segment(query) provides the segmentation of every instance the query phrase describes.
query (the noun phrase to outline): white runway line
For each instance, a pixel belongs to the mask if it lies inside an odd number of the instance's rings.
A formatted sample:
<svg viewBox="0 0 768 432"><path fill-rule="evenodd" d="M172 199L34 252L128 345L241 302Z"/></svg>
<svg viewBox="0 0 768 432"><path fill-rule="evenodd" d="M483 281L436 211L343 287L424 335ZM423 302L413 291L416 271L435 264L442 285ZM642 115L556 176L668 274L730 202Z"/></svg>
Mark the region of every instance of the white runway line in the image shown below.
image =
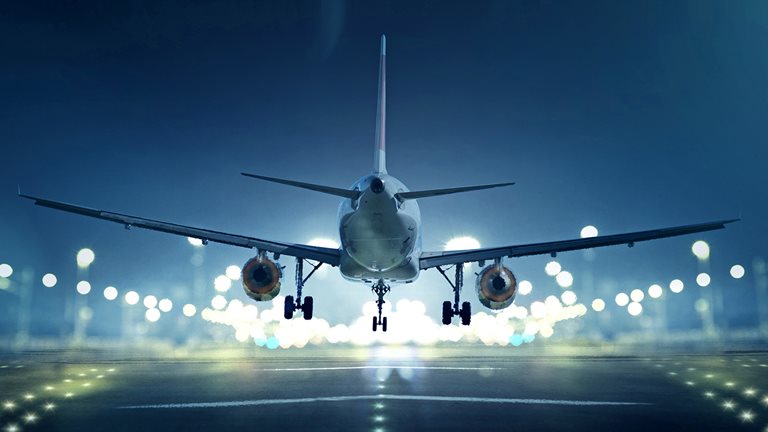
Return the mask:
<svg viewBox="0 0 768 432"><path fill-rule="evenodd" d="M640 402L625 402L578 400L531 399L509 398L456 397L444 396L396 395L380 394L382 395L369 395L322 397L286 399L272 399L233 401L185 403L177 403L150 405L142 405L118 407L120 409L179 409L202 408L219 408L308 403L361 401L378 400L420 401L435 402L453 402L476 403L505 404L579 406L625 406L650 405L650 403Z"/></svg>
<svg viewBox="0 0 768 432"><path fill-rule="evenodd" d="M314 367L292 368L278 368L256 369L256 371L322 371L345 370L355 370L372 369L376 370L383 369L402 369L425 370L445 370L480 371L501 370L504 368L482 367L450 367L428 366L411 366L403 365L399 366L385 365L380 366L352 366L330 367Z"/></svg>

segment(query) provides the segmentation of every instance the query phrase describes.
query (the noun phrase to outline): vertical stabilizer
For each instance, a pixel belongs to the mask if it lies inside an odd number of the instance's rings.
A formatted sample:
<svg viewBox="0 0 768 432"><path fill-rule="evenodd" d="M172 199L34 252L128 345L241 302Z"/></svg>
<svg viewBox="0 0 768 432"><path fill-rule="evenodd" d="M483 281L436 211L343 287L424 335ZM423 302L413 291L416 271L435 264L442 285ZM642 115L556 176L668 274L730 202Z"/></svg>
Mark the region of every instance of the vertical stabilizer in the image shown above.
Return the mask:
<svg viewBox="0 0 768 432"><path fill-rule="evenodd" d="M385 131L386 115L386 38L384 34L381 37L381 46L379 72L377 116L376 123L376 135L374 161L374 173L386 173Z"/></svg>

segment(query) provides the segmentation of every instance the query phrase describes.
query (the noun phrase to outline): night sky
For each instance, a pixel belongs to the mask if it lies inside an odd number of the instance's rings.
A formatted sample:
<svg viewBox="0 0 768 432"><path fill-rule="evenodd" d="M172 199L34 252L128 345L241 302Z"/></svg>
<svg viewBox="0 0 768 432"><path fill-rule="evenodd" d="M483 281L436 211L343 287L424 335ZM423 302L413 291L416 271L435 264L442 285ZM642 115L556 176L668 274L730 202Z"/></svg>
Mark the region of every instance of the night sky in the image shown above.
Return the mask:
<svg viewBox="0 0 768 432"><path fill-rule="evenodd" d="M700 237L711 243L713 281L728 284L727 269L737 262L748 268L743 289L751 285L751 260L766 253L768 206L765 169L768 152L768 3L761 1L694 1L577 2L521 1L475 2L174 2L19 2L0 5L0 261L60 275L60 290L75 285L75 251L88 245L97 253L91 276L95 285L169 294L191 285L191 247L184 238L136 229L128 233L118 225L37 207L16 197L17 184L28 194L119 212L281 241L306 242L315 236L336 238L336 197L243 178L240 171L345 187L372 170L379 38L385 32L388 40L388 170L413 190L507 181L518 183L508 188L421 200L425 250L439 250L452 235L470 234L489 246L575 238L583 225L592 224L605 234L739 217L744 220L721 232L598 250L594 266L596 280L613 281L620 290L683 277L692 286L697 267L689 245ZM308 283L318 315L346 320L358 314L363 302L374 298L367 287L331 276ZM433 316L451 291L435 272L406 287L395 287L391 296L423 299ZM256 251L211 244L205 251L210 281L230 263L243 264ZM555 284L542 272L548 256L512 260L513 272L545 291ZM577 276L584 259L577 251L557 258ZM746 293L733 302L746 305L752 298ZM294 261L282 259L289 275ZM470 289L465 295L480 309Z"/></svg>

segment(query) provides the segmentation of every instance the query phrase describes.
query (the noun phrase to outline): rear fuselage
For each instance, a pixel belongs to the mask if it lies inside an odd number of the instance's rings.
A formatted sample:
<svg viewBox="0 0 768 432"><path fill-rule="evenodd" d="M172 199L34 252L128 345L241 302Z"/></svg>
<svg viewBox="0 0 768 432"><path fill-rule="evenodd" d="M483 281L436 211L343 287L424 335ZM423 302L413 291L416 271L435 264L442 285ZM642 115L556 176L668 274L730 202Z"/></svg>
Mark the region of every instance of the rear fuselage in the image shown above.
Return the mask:
<svg viewBox="0 0 768 432"><path fill-rule="evenodd" d="M395 194L409 191L399 180L385 173L376 173L362 178L353 184L351 189L361 191L359 198L353 200L347 199L340 204L338 219L342 253L339 267L342 275L349 280L372 282L383 280L389 282L411 282L417 278L419 273L419 257L421 250L420 211L416 200L398 200Z"/></svg>

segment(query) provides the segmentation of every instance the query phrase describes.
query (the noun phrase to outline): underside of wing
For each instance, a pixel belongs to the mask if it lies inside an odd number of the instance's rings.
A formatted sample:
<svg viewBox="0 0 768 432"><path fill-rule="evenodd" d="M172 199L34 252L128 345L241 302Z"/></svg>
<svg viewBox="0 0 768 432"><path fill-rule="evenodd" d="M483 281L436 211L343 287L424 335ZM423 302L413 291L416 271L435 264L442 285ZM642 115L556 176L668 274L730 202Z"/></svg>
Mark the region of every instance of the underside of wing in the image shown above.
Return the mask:
<svg viewBox="0 0 768 432"><path fill-rule="evenodd" d="M738 221L740 219L733 219L682 226L619 234L550 242L528 244L471 250L440 252L423 252L420 258L420 269L426 269L439 266L470 262L489 260L506 257L519 257L533 255L548 254L607 246L625 244L632 246L637 242L683 235L720 229L724 228L726 224Z"/></svg>
<svg viewBox="0 0 768 432"><path fill-rule="evenodd" d="M38 205L122 224L127 228L138 227L182 236L198 238L205 243L209 241L259 250L274 253L319 261L332 266L337 266L339 262L340 251L336 249L269 241L240 235L176 224L172 223L100 210L19 194L20 197L32 200Z"/></svg>

